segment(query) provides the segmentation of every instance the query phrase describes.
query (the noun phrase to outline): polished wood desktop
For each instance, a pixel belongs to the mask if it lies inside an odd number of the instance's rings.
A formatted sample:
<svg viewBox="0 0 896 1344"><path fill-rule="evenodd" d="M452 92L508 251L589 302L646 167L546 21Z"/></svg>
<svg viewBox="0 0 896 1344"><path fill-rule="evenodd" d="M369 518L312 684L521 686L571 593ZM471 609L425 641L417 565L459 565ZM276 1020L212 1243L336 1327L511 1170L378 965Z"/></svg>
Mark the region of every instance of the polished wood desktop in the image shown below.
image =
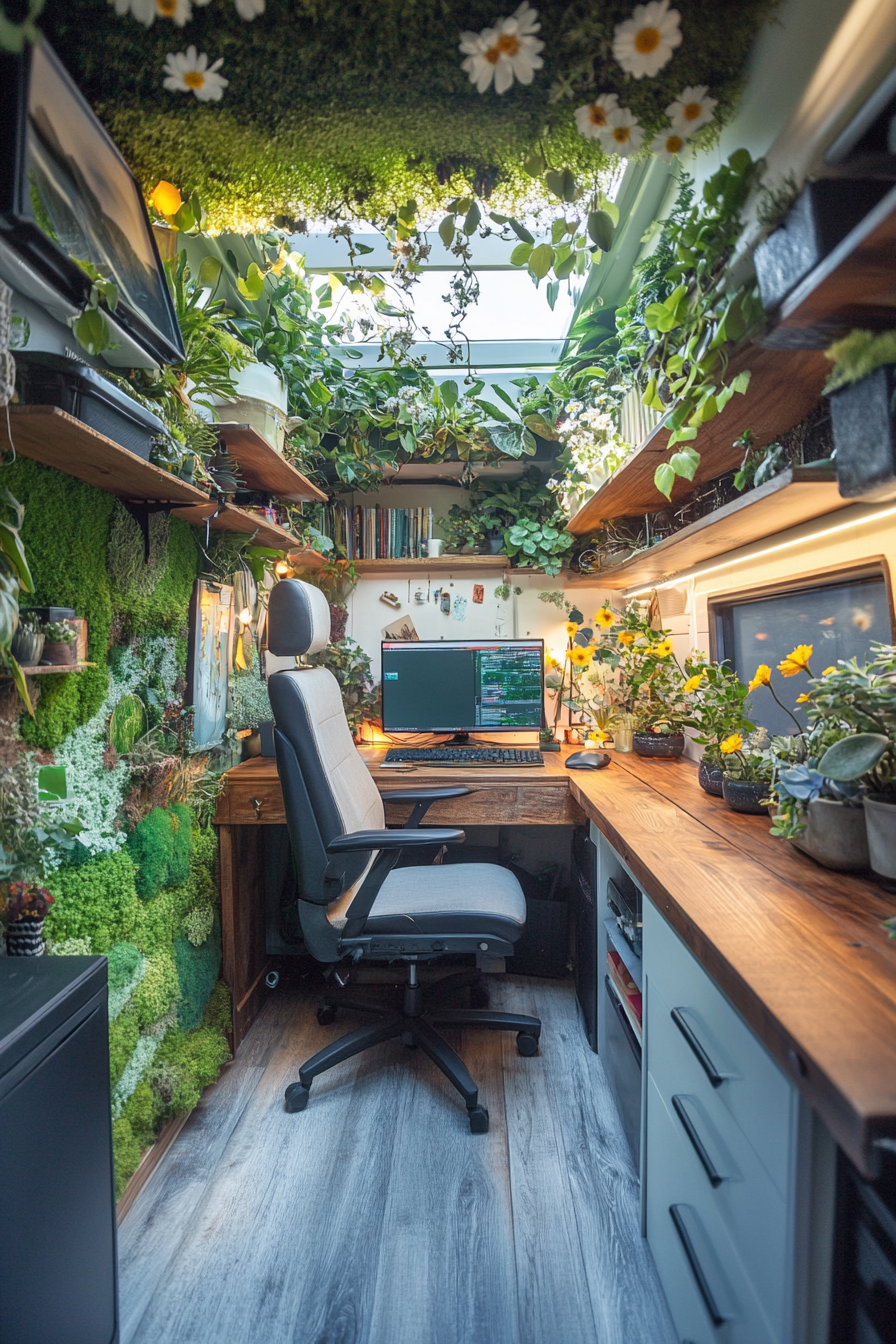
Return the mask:
<svg viewBox="0 0 896 1344"><path fill-rule="evenodd" d="M694 764L611 754L611 766L601 771L571 771L564 764L573 747L546 754L544 769L416 768L408 773L382 769L383 748L361 748L386 804L387 822L401 823L409 808L388 803L388 791L432 782L466 784L470 794L432 807L427 823L467 825L565 825L591 822L608 838L662 913L800 1089L860 1170L872 1170L874 1138L896 1136L896 943L890 943L880 922L896 911L896 899L871 880L830 872L770 835L768 818L738 815L700 790ZM237 1045L265 999L264 975L276 964L265 952L263 857L265 827L286 822L274 760L256 757L229 771L216 816L220 836L224 975L234 994L234 1037Z"/></svg>

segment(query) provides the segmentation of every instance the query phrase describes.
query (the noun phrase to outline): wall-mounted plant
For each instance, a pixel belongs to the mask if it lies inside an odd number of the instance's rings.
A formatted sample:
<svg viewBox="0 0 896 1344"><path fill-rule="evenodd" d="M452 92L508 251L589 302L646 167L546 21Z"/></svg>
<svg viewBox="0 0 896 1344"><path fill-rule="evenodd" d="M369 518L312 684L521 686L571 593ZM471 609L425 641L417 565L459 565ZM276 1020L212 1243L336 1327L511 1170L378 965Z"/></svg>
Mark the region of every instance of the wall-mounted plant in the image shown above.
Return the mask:
<svg viewBox="0 0 896 1344"><path fill-rule="evenodd" d="M756 445L754 432L748 428L739 437L732 446L738 449L742 449L744 454L740 467L734 477L733 483L735 488L740 491L757 487L774 477L787 467L789 459L788 451L782 444L775 442L762 446Z"/></svg>

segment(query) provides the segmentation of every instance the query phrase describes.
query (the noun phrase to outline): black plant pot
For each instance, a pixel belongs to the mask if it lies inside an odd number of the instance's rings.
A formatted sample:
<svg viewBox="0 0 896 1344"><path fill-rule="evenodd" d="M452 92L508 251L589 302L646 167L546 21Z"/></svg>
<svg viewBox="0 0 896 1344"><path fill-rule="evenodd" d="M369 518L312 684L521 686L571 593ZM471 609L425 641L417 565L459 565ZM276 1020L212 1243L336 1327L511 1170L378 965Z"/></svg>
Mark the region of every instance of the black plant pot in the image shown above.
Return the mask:
<svg viewBox="0 0 896 1344"><path fill-rule="evenodd" d="M485 538L486 544L486 553L491 554L498 554L502 551L504 537L502 532L487 533Z"/></svg>
<svg viewBox="0 0 896 1344"><path fill-rule="evenodd" d="M711 796L723 797L724 769L720 766L714 766L701 759L698 770L698 781L702 789Z"/></svg>
<svg viewBox="0 0 896 1344"><path fill-rule="evenodd" d="M868 213L889 190L892 182L876 179L821 179L805 186L779 227L755 249L754 260L763 306L767 312L775 307Z"/></svg>
<svg viewBox="0 0 896 1344"><path fill-rule="evenodd" d="M737 812L755 815L768 815L768 808L760 801L769 795L770 784L764 782L730 779L726 774L723 778L722 795L729 808Z"/></svg>
<svg viewBox="0 0 896 1344"><path fill-rule="evenodd" d="M875 370L865 378L832 394L830 404L839 491L842 497L880 501L896 498L896 417L893 410L896 387L896 365L885 365Z"/></svg>
<svg viewBox="0 0 896 1344"><path fill-rule="evenodd" d="M669 759L676 759L682 755L685 743L684 734L663 734L634 731L633 736L633 747L636 754L645 757Z"/></svg>

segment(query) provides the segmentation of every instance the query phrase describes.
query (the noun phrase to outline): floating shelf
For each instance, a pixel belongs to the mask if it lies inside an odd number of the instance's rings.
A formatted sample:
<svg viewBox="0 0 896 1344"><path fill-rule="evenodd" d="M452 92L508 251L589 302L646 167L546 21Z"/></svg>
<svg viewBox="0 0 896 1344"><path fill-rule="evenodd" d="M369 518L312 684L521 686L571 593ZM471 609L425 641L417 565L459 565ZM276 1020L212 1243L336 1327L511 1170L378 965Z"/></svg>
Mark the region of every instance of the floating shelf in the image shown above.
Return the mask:
<svg viewBox="0 0 896 1344"><path fill-rule="evenodd" d="M729 364L729 377L746 368L753 374L746 395L734 394L723 412L701 429L693 445L701 453L701 461L693 483L677 478L672 495L674 503L695 487L739 467L744 453L731 445L746 426L752 428L759 444L768 443L801 421L818 402L830 365L820 350L769 350L752 345L739 351ZM616 472L577 513L567 526L574 535L588 535L603 522L659 510L666 502L654 485L655 468L666 459L670 431L661 425L655 428Z"/></svg>
<svg viewBox="0 0 896 1344"><path fill-rule="evenodd" d="M211 426L239 464L241 476L249 489L263 491L292 502L326 502L327 495L311 483L289 460L279 453L252 426L235 423L218 423Z"/></svg>
<svg viewBox="0 0 896 1344"><path fill-rule="evenodd" d="M220 504L206 500L202 505L172 508L172 514L196 526L201 526L208 522L212 530L235 532L255 536L255 544L287 551L296 548L296 538L287 530L260 517L228 503Z"/></svg>
<svg viewBox="0 0 896 1344"><path fill-rule="evenodd" d="M414 572L434 570L463 570L478 569L499 570L512 568L509 558L505 555L482 554L484 555L453 555L434 558L411 559L407 558L395 559L380 558L356 560L353 563L360 574L379 572Z"/></svg>
<svg viewBox="0 0 896 1344"><path fill-rule="evenodd" d="M889 328L896 325L896 190L895 186L841 242L781 303L773 329L761 340L764 347L777 349L822 349L854 328Z"/></svg>
<svg viewBox="0 0 896 1344"><path fill-rule="evenodd" d="M20 665L21 672L27 676L66 674L77 672L96 666L94 662L80 662L75 664L55 665ZM2 673L5 678L9 677L10 673Z"/></svg>
<svg viewBox="0 0 896 1344"><path fill-rule="evenodd" d="M713 513L684 528L673 536L611 568L566 579L569 586L597 585L613 589L626 589L663 581L697 564L855 503L839 496L834 466L826 463L821 467L793 467Z"/></svg>
<svg viewBox="0 0 896 1344"><path fill-rule="evenodd" d="M52 467L125 500L204 505L209 506L208 495L197 487L181 480L124 448L59 408L48 406L25 406L13 405L9 407L13 442L17 453Z"/></svg>

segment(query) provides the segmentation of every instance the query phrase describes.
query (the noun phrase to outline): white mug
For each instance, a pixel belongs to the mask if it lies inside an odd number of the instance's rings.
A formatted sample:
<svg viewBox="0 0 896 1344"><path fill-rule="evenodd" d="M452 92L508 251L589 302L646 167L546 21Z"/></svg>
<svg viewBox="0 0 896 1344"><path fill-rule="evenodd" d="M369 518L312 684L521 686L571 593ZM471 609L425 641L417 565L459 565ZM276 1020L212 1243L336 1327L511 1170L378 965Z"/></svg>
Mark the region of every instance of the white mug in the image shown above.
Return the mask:
<svg viewBox="0 0 896 1344"><path fill-rule="evenodd" d="M429 538L427 542L427 553L429 558L440 558L442 553L443 539Z"/></svg>

